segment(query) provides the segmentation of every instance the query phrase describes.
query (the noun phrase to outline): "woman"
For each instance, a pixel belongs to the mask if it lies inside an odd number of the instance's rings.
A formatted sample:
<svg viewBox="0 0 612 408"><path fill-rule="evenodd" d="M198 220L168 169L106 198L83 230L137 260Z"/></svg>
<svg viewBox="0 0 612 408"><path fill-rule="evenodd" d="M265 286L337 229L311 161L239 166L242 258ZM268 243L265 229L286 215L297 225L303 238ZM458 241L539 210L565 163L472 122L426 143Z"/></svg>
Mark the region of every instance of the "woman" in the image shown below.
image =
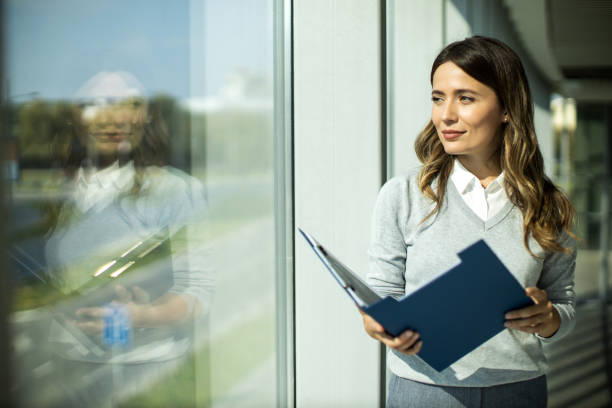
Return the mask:
<svg viewBox="0 0 612 408"><path fill-rule="evenodd" d="M66 376L57 376L55 387L61 391L59 406L102 406L146 391L182 363L192 344L195 318L203 318L208 313L213 287L210 266L206 256L205 243L197 239L205 233L206 204L203 187L198 180L167 165L165 156L168 150L166 129L156 109L148 104L138 81L126 72L102 72L88 81L78 93L80 109L75 121L75 137L57 150L65 153L63 160L68 179L66 199L59 208L45 247L50 282L65 295L64 300L53 305L58 320L51 326L50 339L56 364ZM83 379L95 377L95 382Z"/></svg>
<svg viewBox="0 0 612 408"><path fill-rule="evenodd" d="M534 129L532 100L526 76L519 58L508 46L498 40L477 36L448 45L437 57L431 69L432 101L431 121L419 135L415 144L416 153L423 164L418 174L393 178L380 190L375 210L369 282L381 295L402 296L431 280L457 263L456 253L483 238L527 291L535 305L506 313L506 329L443 371L437 372L417 357L422 345L418 333L407 331L396 338L389 336L381 325L364 313L363 318L366 332L389 347L388 364L392 373L387 406L531 406L546 406L546 360L540 344L562 338L574 325L574 299L573 280L576 252L571 227L575 213L569 201L544 174L542 156L539 150Z"/></svg>

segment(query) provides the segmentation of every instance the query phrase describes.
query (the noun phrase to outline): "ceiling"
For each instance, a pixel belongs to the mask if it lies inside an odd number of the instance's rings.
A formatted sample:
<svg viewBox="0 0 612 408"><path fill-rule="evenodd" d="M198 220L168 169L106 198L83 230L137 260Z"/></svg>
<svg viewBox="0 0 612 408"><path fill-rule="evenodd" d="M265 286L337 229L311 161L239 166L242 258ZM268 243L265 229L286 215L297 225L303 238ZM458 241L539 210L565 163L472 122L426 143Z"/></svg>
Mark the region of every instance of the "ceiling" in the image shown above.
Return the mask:
<svg viewBox="0 0 612 408"><path fill-rule="evenodd" d="M531 58L541 71L557 88L558 92L580 100L612 101L612 0L504 0L505 4L518 34Z"/></svg>

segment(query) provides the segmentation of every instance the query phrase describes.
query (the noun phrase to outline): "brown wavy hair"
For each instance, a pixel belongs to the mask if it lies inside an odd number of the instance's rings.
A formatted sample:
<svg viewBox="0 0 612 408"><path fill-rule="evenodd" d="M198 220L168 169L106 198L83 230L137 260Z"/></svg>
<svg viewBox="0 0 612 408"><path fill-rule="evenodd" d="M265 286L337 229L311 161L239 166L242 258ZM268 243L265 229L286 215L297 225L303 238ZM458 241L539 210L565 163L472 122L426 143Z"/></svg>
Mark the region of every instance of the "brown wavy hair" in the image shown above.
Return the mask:
<svg viewBox="0 0 612 408"><path fill-rule="evenodd" d="M507 114L508 122L501 125L499 152L500 166L504 173L504 187L509 199L523 214L524 245L531 255L535 256L528 244L529 236L533 237L546 251L569 252L560 243L561 235L565 232L575 238L571 230L575 216L574 208L568 199L551 181L544 173L543 158L538 145L534 127L532 98L526 74L518 56L510 47L496 39L479 36L475 36L452 43L442 50L433 63L430 76L431 83L436 69L445 62L452 62L469 75L494 90L503 111ZM418 176L419 186L424 195L435 202L434 210L424 219L429 218L438 212L443 202L448 179L452 171L454 157L446 153L436 131L434 124L431 120L418 136L415 145L416 156L424 164Z"/></svg>

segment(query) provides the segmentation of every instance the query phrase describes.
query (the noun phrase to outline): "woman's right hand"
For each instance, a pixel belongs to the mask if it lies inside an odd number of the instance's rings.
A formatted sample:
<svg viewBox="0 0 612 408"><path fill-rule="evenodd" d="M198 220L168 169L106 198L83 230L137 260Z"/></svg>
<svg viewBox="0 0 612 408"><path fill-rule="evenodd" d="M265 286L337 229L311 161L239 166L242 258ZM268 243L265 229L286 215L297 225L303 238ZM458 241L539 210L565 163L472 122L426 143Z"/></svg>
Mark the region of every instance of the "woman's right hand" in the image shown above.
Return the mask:
<svg viewBox="0 0 612 408"><path fill-rule="evenodd" d="M410 330L407 330L397 337L393 337L386 333L382 325L369 315L359 309L362 315L365 331L373 338L381 342L391 348L407 355L412 355L416 354L421 350L422 344L422 340L419 340L419 334Z"/></svg>

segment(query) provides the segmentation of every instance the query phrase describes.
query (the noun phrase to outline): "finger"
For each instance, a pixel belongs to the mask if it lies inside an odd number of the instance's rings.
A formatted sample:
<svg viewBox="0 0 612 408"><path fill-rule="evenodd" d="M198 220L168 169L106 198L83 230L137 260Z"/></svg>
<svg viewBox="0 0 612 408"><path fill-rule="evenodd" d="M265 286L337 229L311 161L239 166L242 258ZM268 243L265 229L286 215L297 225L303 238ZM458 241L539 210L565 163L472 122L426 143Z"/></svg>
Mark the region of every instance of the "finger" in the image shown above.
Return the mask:
<svg viewBox="0 0 612 408"><path fill-rule="evenodd" d="M530 326L526 326L518 328L515 329L528 333L533 334L537 334L545 328L545 325L543 324L538 324L540 325Z"/></svg>
<svg viewBox="0 0 612 408"><path fill-rule="evenodd" d="M524 308L511 311L506 313L505 318L508 319L515 319L528 318L539 314L546 313L547 309L548 309L548 305L544 304L538 304Z"/></svg>
<svg viewBox="0 0 612 408"><path fill-rule="evenodd" d="M105 316L106 312L104 308L92 307L87 307L85 308L81 308L76 311L76 316L82 319L86 319L90 318L99 319L103 318Z"/></svg>
<svg viewBox="0 0 612 408"><path fill-rule="evenodd" d="M404 350L399 350L403 353L408 355L412 355L416 354L421 351L422 345L422 340L412 346Z"/></svg>
<svg viewBox="0 0 612 408"><path fill-rule="evenodd" d="M412 345L413 344L412 340L413 334L412 332L404 332L399 336L392 338L389 343L389 346L396 349L402 348L406 346L408 343L408 345Z"/></svg>
<svg viewBox="0 0 612 408"><path fill-rule="evenodd" d="M148 303L150 300L150 296L148 292L138 286L133 286L132 291L134 295L134 300L138 303Z"/></svg>
<svg viewBox="0 0 612 408"><path fill-rule="evenodd" d="M519 329L525 327L531 327L545 323L552 320L552 313L548 314L543 314L535 316L530 318L524 319L520 319L508 321L504 323L505 327L510 328L517 328Z"/></svg>
<svg viewBox="0 0 612 408"><path fill-rule="evenodd" d="M418 333L408 330L397 337L390 339L389 346L395 349L399 350L408 348L415 344L419 337Z"/></svg>
<svg viewBox="0 0 612 408"><path fill-rule="evenodd" d="M404 344L397 347L398 350L404 352L409 350L415 346L417 346L416 345L420 339L418 333L415 333L414 335L410 337L410 340L405 343Z"/></svg>
<svg viewBox="0 0 612 408"><path fill-rule="evenodd" d="M363 318L364 324L367 330L374 332L380 333L384 333L384 329L382 325L369 315L367 314L363 314Z"/></svg>
<svg viewBox="0 0 612 408"><path fill-rule="evenodd" d="M85 332L90 333L101 333L103 329L103 322L98 320L94 320L96 321L91 321L79 322L76 324L78 328Z"/></svg>
<svg viewBox="0 0 612 408"><path fill-rule="evenodd" d="M374 338L382 342L387 346L392 348L396 348L400 345L404 344L406 338L401 336L407 334L408 336L411 332L406 333L405 331L402 335L396 337L391 335L384 331L374 335Z"/></svg>
<svg viewBox="0 0 612 408"><path fill-rule="evenodd" d="M132 298L132 295L130 291L121 285L115 285L115 291L117 298L118 302L126 303L131 302Z"/></svg>
<svg viewBox="0 0 612 408"><path fill-rule="evenodd" d="M374 321L369 321L365 322L366 331L376 334L384 334L385 332L384 328L381 325Z"/></svg>
<svg viewBox="0 0 612 408"><path fill-rule="evenodd" d="M526 294L537 304L541 303L545 303L548 301L548 297L546 291L538 288L536 287L529 287L527 288L526 289Z"/></svg>
<svg viewBox="0 0 612 408"><path fill-rule="evenodd" d="M373 337L384 344L389 347L393 347L393 340L396 338L385 333L375 333Z"/></svg>

